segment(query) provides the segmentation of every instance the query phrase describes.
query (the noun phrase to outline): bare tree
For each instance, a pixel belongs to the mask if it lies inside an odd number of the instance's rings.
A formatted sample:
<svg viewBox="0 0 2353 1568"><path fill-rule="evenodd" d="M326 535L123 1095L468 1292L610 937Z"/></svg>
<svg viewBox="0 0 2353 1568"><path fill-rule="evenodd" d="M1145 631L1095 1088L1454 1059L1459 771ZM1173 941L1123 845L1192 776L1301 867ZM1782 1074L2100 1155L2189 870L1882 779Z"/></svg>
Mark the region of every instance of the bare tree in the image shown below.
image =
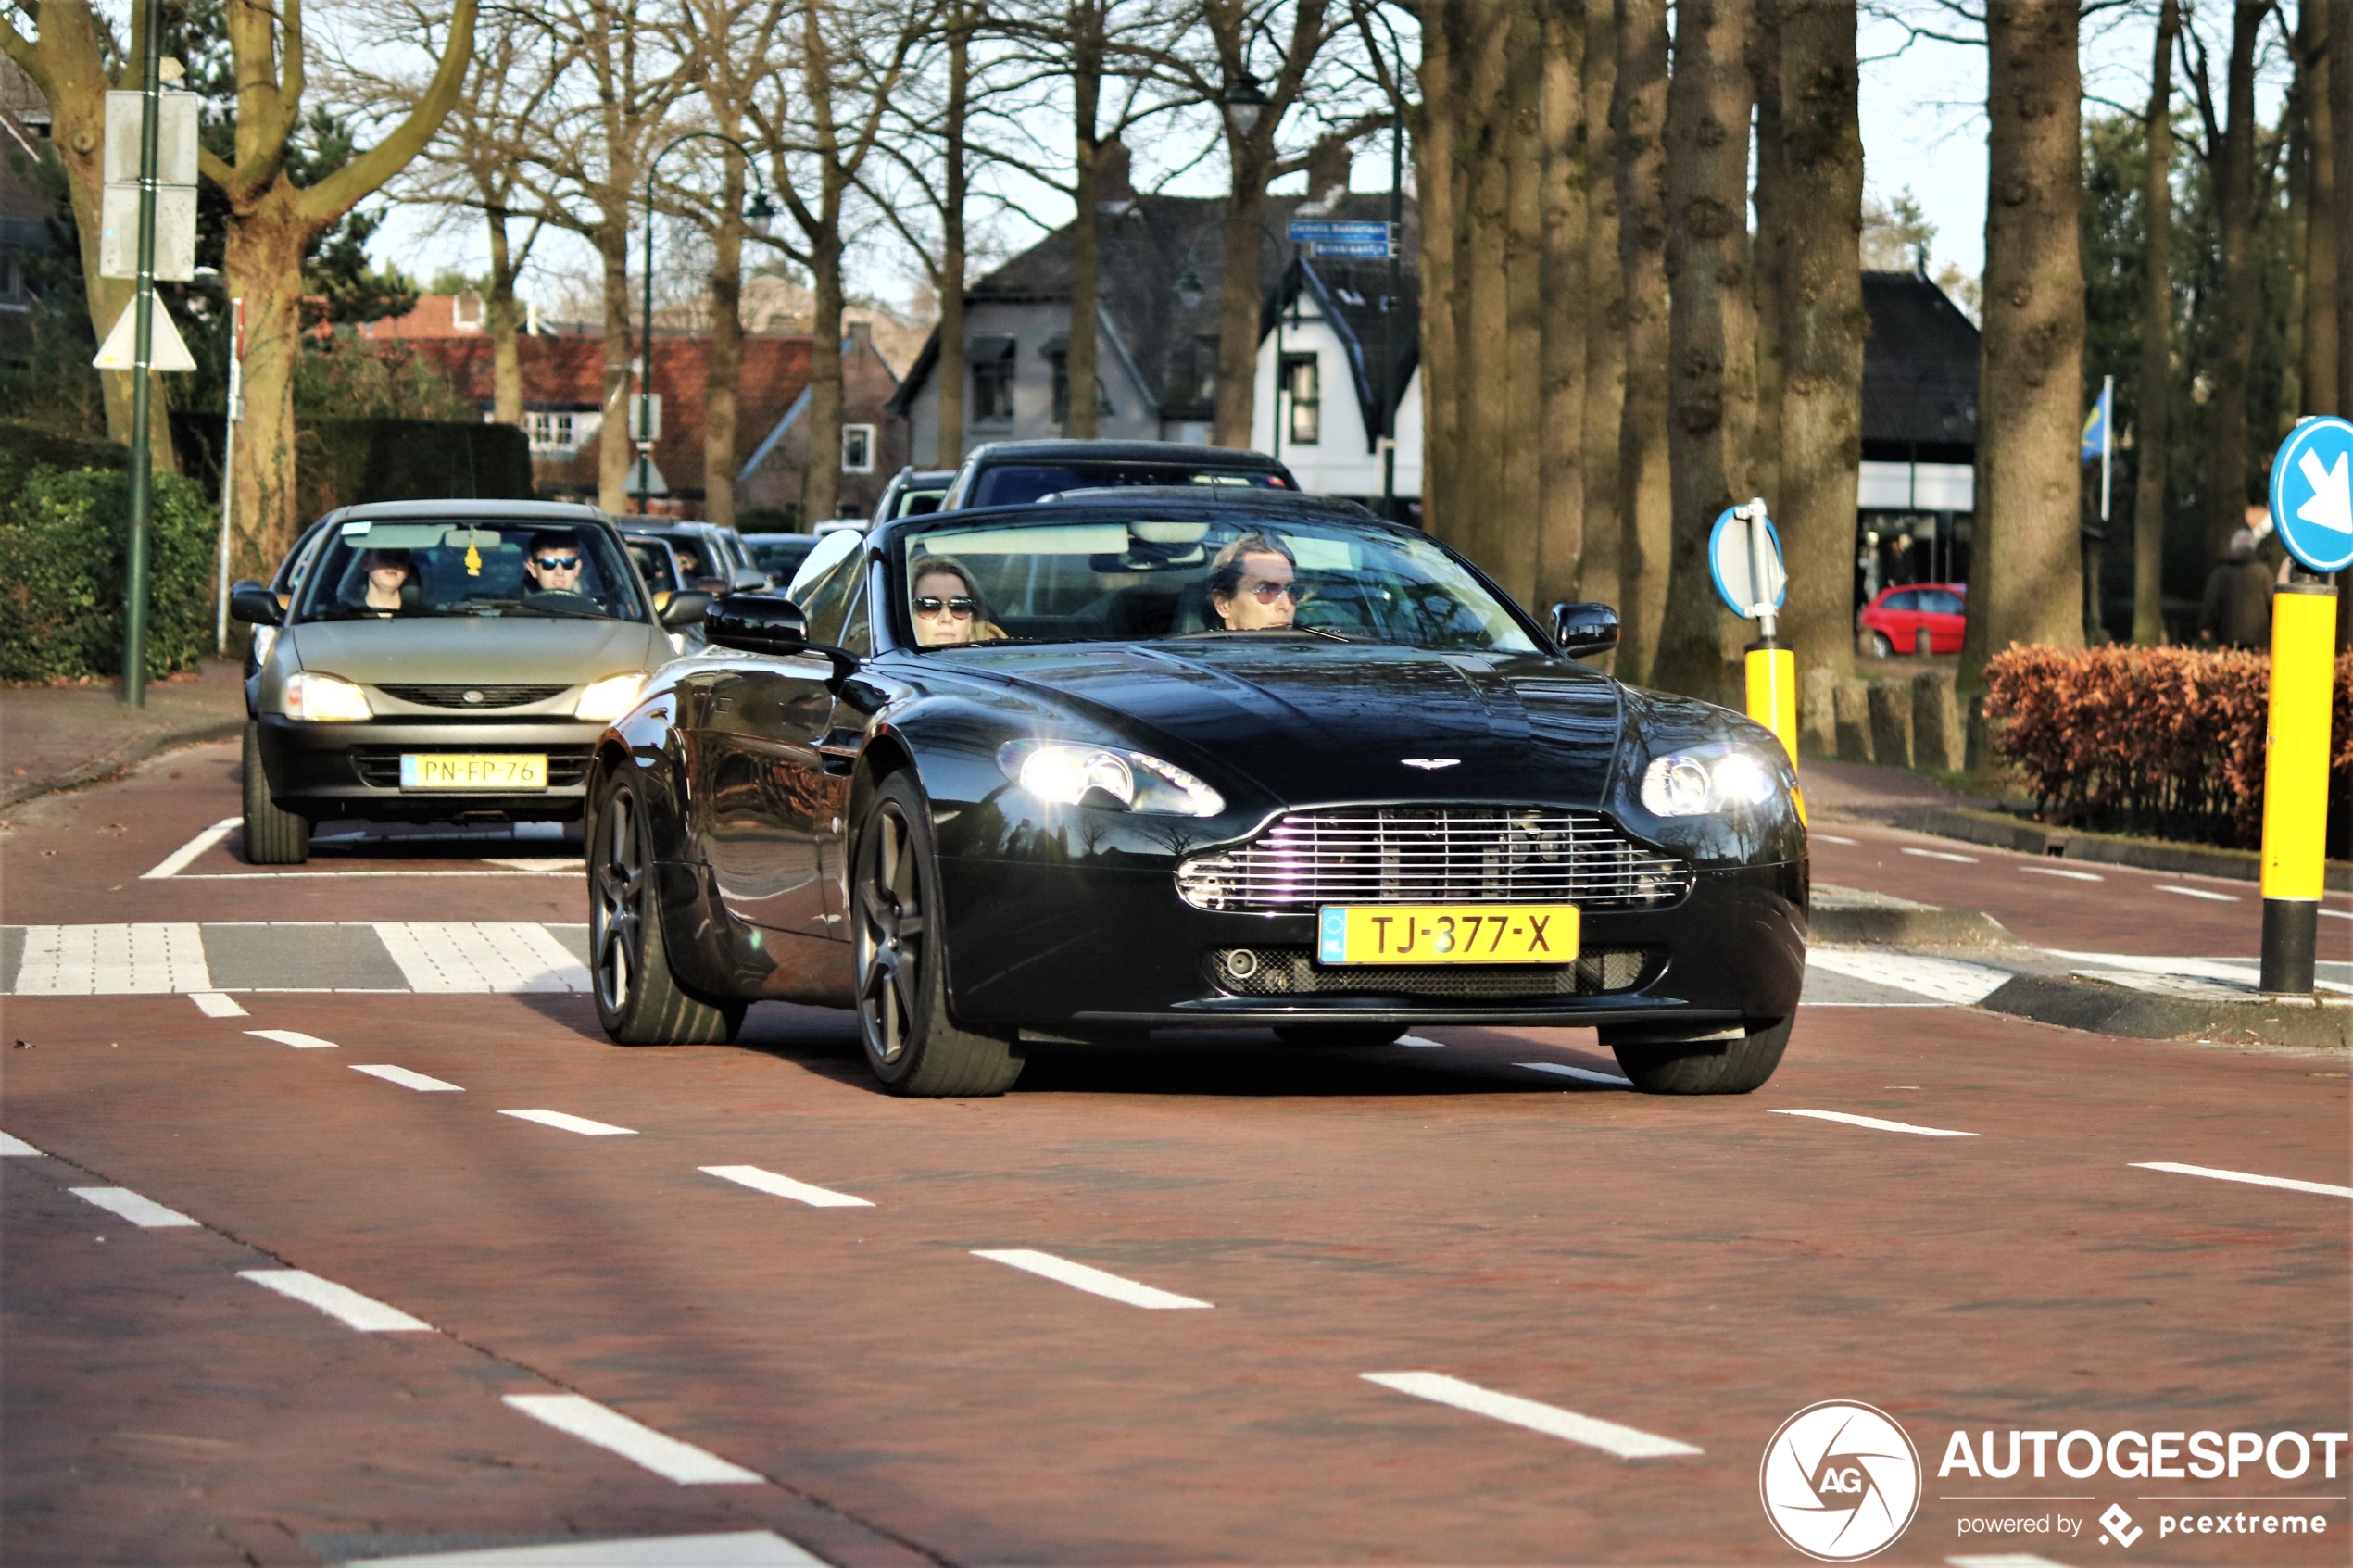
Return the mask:
<svg viewBox="0 0 2353 1568"><path fill-rule="evenodd" d="M2353 0L2327 0L2327 38L2345 42L2333 47L2332 54L2344 56L2343 68L2330 70L2325 88L2330 109L2328 127L2332 169L2347 171L2346 181L2353 185ZM2341 403L2353 408L2353 199L2334 198L2327 217L2333 227L2337 264L2335 280L2337 368L2335 378Z"/></svg>
<svg viewBox="0 0 2353 1568"><path fill-rule="evenodd" d="M1456 332L1463 284L1455 261L1455 237L1461 226L1462 194L1458 194L1456 131L1463 88L1446 21L1446 0L1423 0L1419 10L1421 46L1417 71L1418 108L1411 117L1422 241L1419 266L1422 297L1420 326L1424 417L1423 525L1439 533L1452 529L1460 512L1459 421L1453 395L1462 363Z"/></svg>
<svg viewBox="0 0 2353 1568"><path fill-rule="evenodd" d="M1616 671L1635 683L1650 680L1666 605L1673 512L1667 445L1669 295L1665 256L1667 230L1667 164L1664 131L1668 86L1668 38L1667 0L1615 0L1617 67L1610 117L1626 330L1617 505L1621 532L1621 639Z"/></svg>
<svg viewBox="0 0 2353 1568"><path fill-rule="evenodd" d="M1784 359L1781 284L1791 207L1783 109L1782 6L1779 0L1753 0L1755 10L1747 56L1755 102L1755 231L1750 247L1749 289L1755 327L1755 357L1756 408L1748 463L1751 491L1766 498L1780 516Z"/></svg>
<svg viewBox="0 0 2353 1568"><path fill-rule="evenodd" d="M1626 376L1626 325L1625 285L1619 253L1618 210L1609 117L1617 73L1616 19L1610 0L1587 0L1584 9L1584 119L1588 222L1584 284L1587 333L1582 423L1584 496L1582 545L1576 597L1619 604L1622 526L1618 489L1619 444Z"/></svg>
<svg viewBox="0 0 2353 1568"><path fill-rule="evenodd" d="M2169 471L2173 301L2171 272L2171 169L2173 157L2171 63L2180 27L2179 0L2160 0L2149 98L2145 122L2147 164L2143 189L2145 278L2141 333L2134 526L2133 641L2146 645L2161 644L2165 635L2161 611L2161 576Z"/></svg>
<svg viewBox="0 0 2353 1568"><path fill-rule="evenodd" d="M2332 66L2327 14L2324 5L2306 0L2298 7L2296 50L2297 79L2292 97L2298 114L2298 218L2303 233L2301 413L2334 414L2340 408L2336 307L2337 240L2331 215L2338 196L2335 182L2331 96Z"/></svg>
<svg viewBox="0 0 2353 1568"><path fill-rule="evenodd" d="M1541 362L1537 490L1539 527L1531 603L1539 606L1587 596L1580 586L1585 551L1586 378L1592 304L1586 287L1591 237L1586 91L1587 0L1541 0L1541 158L1532 174L1541 192L1541 266L1527 269L1540 282L1538 334Z"/></svg>

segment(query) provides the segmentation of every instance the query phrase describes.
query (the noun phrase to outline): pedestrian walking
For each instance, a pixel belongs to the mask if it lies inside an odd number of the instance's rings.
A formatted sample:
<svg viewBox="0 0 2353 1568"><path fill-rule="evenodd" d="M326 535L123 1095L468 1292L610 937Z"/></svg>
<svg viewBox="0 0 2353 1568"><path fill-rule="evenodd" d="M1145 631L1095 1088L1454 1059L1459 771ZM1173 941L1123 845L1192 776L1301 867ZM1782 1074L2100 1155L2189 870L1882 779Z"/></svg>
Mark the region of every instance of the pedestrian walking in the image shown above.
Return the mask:
<svg viewBox="0 0 2353 1568"><path fill-rule="evenodd" d="M2259 538L2253 529L2241 529L2233 534L2228 550L2213 566L2207 580L2198 623L2199 642L2241 648L2261 648L2269 646L2272 573L2260 558Z"/></svg>

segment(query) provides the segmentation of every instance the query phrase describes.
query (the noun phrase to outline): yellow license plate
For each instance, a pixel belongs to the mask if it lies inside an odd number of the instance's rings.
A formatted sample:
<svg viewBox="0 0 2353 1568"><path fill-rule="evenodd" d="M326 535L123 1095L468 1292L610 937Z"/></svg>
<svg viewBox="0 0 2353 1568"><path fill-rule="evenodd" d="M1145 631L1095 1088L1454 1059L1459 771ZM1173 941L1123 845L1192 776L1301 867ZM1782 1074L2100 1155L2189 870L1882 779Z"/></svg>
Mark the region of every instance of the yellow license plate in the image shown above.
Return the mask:
<svg viewBox="0 0 2353 1568"><path fill-rule="evenodd" d="M1318 961L1325 964L1569 963L1579 956L1579 909L1574 905L1426 905L1418 906L1326 907L1319 910Z"/></svg>
<svg viewBox="0 0 2353 1568"><path fill-rule="evenodd" d="M503 791L546 790L548 786L547 758L543 754L404 754L401 759L401 788L421 790Z"/></svg>

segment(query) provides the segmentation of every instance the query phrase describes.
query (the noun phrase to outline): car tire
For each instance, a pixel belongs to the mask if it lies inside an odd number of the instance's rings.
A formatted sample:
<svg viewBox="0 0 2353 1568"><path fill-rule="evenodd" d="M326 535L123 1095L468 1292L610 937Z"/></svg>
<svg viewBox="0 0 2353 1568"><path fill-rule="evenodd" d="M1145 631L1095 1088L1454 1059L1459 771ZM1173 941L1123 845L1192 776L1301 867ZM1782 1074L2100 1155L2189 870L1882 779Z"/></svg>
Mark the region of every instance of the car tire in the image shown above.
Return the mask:
<svg viewBox="0 0 2353 1568"><path fill-rule="evenodd" d="M1282 1042L1290 1046L1314 1047L1374 1047L1390 1046L1406 1034L1409 1026L1403 1024L1367 1023L1276 1026L1274 1032Z"/></svg>
<svg viewBox="0 0 2353 1568"><path fill-rule="evenodd" d="M1873 632L1872 636L1872 651L1875 658L1884 659L1894 657L1894 646L1891 638L1884 633Z"/></svg>
<svg viewBox="0 0 2353 1568"><path fill-rule="evenodd" d="M308 859L313 824L308 817L278 807L271 796L260 749L258 723L249 721L245 729L242 759L243 818L241 842L247 863L267 865L303 864Z"/></svg>
<svg viewBox="0 0 2353 1568"><path fill-rule="evenodd" d="M728 1043L738 1034L747 1006L742 1002L712 1003L694 995L679 984L668 960L653 865L652 836L641 797L626 778L610 777L601 784L589 816L586 835L590 914L590 970L599 1022L611 1039L623 1045Z"/></svg>
<svg viewBox="0 0 2353 1568"><path fill-rule="evenodd" d="M869 1068L891 1093L911 1097L993 1096L1011 1088L1025 1064L1008 1039L958 1026L947 1008L940 885L927 804L910 771L887 775L863 811L854 843L849 893L860 1033Z"/></svg>
<svg viewBox="0 0 2353 1568"><path fill-rule="evenodd" d="M1782 1057L1794 1021L1793 1017L1751 1031L1741 1040L1690 1043L1629 1043L1612 1047L1619 1064L1638 1092L1658 1095L1724 1095L1751 1093L1768 1081Z"/></svg>

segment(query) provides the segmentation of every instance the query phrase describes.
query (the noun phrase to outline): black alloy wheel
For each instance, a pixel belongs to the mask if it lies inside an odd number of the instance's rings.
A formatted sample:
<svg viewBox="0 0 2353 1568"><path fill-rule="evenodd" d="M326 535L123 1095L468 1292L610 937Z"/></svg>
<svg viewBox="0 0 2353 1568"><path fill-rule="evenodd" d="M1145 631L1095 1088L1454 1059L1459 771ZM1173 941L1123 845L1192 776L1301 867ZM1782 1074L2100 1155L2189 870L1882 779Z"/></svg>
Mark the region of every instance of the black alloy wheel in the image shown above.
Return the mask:
<svg viewBox="0 0 2353 1568"><path fill-rule="evenodd" d="M856 842L850 895L861 1034L869 1067L891 1092L916 1097L978 1096L1003 1093L1018 1077L1024 1062L1004 1038L960 1028L950 1017L946 1000L939 885L926 804L912 775L902 771L886 777L862 816Z"/></svg>
<svg viewBox="0 0 2353 1568"><path fill-rule="evenodd" d="M713 1004L690 994L676 982L666 955L653 864L650 829L639 794L624 777L608 777L598 791L588 825L591 970L599 1022L612 1040L623 1044L697 1044L730 1042L740 1027L745 1003Z"/></svg>
<svg viewBox="0 0 2353 1568"><path fill-rule="evenodd" d="M1752 1029L1742 1039L1712 1042L1622 1044L1611 1048L1637 1091L1657 1095L1750 1094L1769 1079L1781 1059L1794 1022L1794 1016Z"/></svg>

